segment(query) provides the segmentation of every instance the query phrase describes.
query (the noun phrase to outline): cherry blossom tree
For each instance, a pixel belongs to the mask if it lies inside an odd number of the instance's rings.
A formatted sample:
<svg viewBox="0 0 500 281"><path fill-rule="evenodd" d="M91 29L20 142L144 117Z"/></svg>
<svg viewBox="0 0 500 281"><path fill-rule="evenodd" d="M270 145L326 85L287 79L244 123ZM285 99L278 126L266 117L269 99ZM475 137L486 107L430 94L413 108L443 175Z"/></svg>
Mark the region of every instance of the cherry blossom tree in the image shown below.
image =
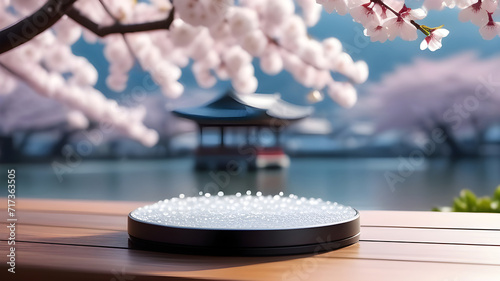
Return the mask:
<svg viewBox="0 0 500 281"><path fill-rule="evenodd" d="M426 139L432 139L436 128L444 135L446 147L452 156L462 156L468 154L476 154L479 147L488 129L499 124L498 115L498 109L500 105L500 84L495 74L500 71L500 57L481 59L473 53L464 53L441 60L418 59L412 64L398 67L395 71L387 75L379 82L370 85L370 95L360 100L357 108L345 114L354 119L374 122L377 134L390 130L398 130L407 135L417 132L424 134ZM464 139L471 139L471 135L473 141L476 145L467 150L461 143Z"/></svg>
<svg viewBox="0 0 500 281"><path fill-rule="evenodd" d="M362 61L354 62L348 54L342 51L342 44L335 38L318 41L308 37L307 27L317 23L322 8L312 0L298 1L301 14L297 14L293 0L275 1L238 1L236 6L232 0L186 0L137 2L132 0L20 0L16 1L0 0L0 43L1 92L9 93L13 90L17 81L23 81L41 95L52 98L95 121L112 123L117 130L147 146L153 146L158 140L158 133L142 124L145 113L144 108L129 108L118 105L115 100L107 98L94 87L98 78L98 72L86 58L74 55L70 48L81 36L90 43L99 40L105 45L104 54L110 65L106 83L110 89L119 92L126 88L130 69L136 64L149 73L153 81L160 86L163 94L172 98L178 97L185 89L178 81L184 68L192 61L191 68L199 85L206 88L212 87L218 79L231 81L232 86L240 93L251 93L256 90L258 82L254 74L253 57L259 58L261 70L271 75L287 70L303 85L316 89L327 89L331 97L343 106L350 107L356 102L356 93L353 83L363 83L368 77L368 66ZM332 77L333 71L345 76L345 81L335 81Z"/></svg>
<svg viewBox="0 0 500 281"><path fill-rule="evenodd" d="M417 31L422 32L425 36L420 46L422 50L428 49L434 51L442 47L441 41L444 37L448 36L449 32L441 26L437 27L430 27L416 22L423 20L427 15L427 10L442 10L444 7L461 9L459 16L459 20L463 22L470 21L479 27L479 31L482 37L487 40L492 39L500 34L500 22L494 21L494 14L498 5L498 0L424 0L423 7L414 9L407 7L404 1L394 0L316 0L330 13L334 11L341 15L350 14L356 22L360 23L365 27L364 34L370 37L372 42L378 41L383 42L389 40L391 41L398 37L408 41L416 40L418 37Z"/></svg>
<svg viewBox="0 0 500 281"><path fill-rule="evenodd" d="M0 95L0 161L6 162L15 160L17 156L21 155L25 146L27 145L34 134L41 132L51 132L52 140L58 144L65 145L72 133L88 126L88 120L78 111L73 111L56 101L39 95L22 83L19 84L11 95ZM60 153L59 149L53 149L53 153ZM14 142L15 139L19 141Z"/></svg>
<svg viewBox="0 0 500 281"><path fill-rule="evenodd" d="M143 124L144 107L132 108L120 105L114 99L107 99L95 86L99 74L89 60L71 53L71 46L82 36L88 42L100 41L105 45L104 54L110 65L106 83L110 89L119 92L126 89L129 71L136 64L150 74L153 82L160 86L164 96L175 98L182 94L184 87L179 81L183 69L190 65L199 86L206 88L214 86L217 80L230 80L233 87L240 93L253 93L257 88L258 82L254 74L253 58L258 58L261 70L270 75L286 70L300 83L314 90L323 91L342 106L351 107L357 100L354 84L364 83L368 76L368 67L364 61L354 62L348 54L342 51L342 45L336 37L318 41L308 35L307 28L316 24L320 17L322 7L329 11L344 15L348 13L365 27L365 33L371 40L384 42L399 37L405 40L417 40L417 30L426 36L420 45L422 49L428 48L433 51L441 47L441 40L449 34L442 26L433 28L416 23L425 17L428 9L438 9L456 7L462 9L459 18L463 21L470 21L480 26L480 32L486 40L498 35L498 23L492 19L498 2L491 0L425 0L423 8L412 9L399 0L240 0L151 0L147 2L130 0L0 0L0 92L12 93L17 81L23 81L41 95L54 99L94 121L110 123L120 132L148 146L154 145L158 140L158 133ZM345 79L333 80L332 73L340 73Z"/></svg>

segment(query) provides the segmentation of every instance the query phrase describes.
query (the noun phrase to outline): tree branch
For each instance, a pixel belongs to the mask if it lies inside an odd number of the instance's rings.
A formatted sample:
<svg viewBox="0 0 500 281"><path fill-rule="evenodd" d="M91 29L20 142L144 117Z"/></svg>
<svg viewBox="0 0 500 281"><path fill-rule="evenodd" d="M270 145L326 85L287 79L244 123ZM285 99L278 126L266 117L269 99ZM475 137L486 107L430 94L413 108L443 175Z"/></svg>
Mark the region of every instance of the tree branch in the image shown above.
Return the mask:
<svg viewBox="0 0 500 281"><path fill-rule="evenodd" d="M162 20L144 23L132 24L122 24L116 21L113 25L107 26L101 26L88 18L75 8L67 10L66 14L72 19L95 34L100 37L104 37L111 34L122 34L138 32L150 31L155 30L168 29L173 21L174 17L174 7L170 12L167 18Z"/></svg>
<svg viewBox="0 0 500 281"><path fill-rule="evenodd" d="M398 17L401 17L401 14L397 12L391 7L385 3L384 4L383 0L375 0L372 2L379 4L379 5L384 7L389 10L395 15ZM410 20L410 23L417 29L423 33L424 35L428 36L428 32L423 29L420 25L413 20Z"/></svg>
<svg viewBox="0 0 500 281"><path fill-rule="evenodd" d="M103 0L99 0L99 1L101 5L109 16L113 19L115 24L119 24L120 23L118 18L114 16L114 15L107 6L104 2ZM126 34L121 34L124 41L130 54L133 56L136 61L138 61L137 57L134 52L130 44L125 35ZM172 14L173 16L173 12L171 10Z"/></svg>
<svg viewBox="0 0 500 281"><path fill-rule="evenodd" d="M4 53L25 43L32 39L49 28L57 22L73 4L77 0L49 0L42 7L29 16L13 25L0 31L0 54Z"/></svg>
<svg viewBox="0 0 500 281"><path fill-rule="evenodd" d="M51 27L66 14L81 25L97 35L101 37L117 33L121 34L147 31L165 29L169 29L174 19L174 7L170 12L167 18L157 21L145 23L133 24L124 24L116 23L110 26L101 26L88 18L72 6L78 0L47 0L46 4L29 16L11 26L0 31L0 54L4 53L21 45L29 41L38 35Z"/></svg>

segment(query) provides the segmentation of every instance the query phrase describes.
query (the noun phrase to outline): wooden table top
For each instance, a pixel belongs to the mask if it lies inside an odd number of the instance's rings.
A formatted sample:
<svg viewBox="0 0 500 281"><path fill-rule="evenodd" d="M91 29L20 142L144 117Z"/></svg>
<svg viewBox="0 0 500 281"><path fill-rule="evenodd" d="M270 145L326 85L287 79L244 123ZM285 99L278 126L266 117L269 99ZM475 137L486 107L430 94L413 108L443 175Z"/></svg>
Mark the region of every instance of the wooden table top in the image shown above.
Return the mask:
<svg viewBox="0 0 500 281"><path fill-rule="evenodd" d="M500 215L494 214L376 211L361 211L361 239L359 243L334 251L313 255L299 255L272 257L220 257L173 254L130 249L126 230L127 214L134 209L148 203L142 202L89 201L28 199L19 199L16 203L17 220L16 235L16 274L7 273L6 254L8 249L7 240L7 198L0 198L0 218L1 280L105 280L110 281L167 279L178 280L403 280L437 280L441 281L500 280Z"/></svg>

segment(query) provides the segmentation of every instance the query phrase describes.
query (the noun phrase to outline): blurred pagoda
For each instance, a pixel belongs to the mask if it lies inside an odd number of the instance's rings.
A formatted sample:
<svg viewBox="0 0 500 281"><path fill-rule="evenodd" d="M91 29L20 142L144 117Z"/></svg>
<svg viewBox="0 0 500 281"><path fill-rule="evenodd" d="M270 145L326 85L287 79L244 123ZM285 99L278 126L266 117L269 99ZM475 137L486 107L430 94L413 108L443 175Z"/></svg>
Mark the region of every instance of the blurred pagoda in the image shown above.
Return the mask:
<svg viewBox="0 0 500 281"><path fill-rule="evenodd" d="M280 94L239 94L232 91L228 92L202 106L173 110L174 115L192 120L198 124L199 132L199 143L195 155L197 169L217 169L234 170L242 168L254 169L259 168L278 168L287 167L290 161L288 156L283 151L280 140L280 135L285 127L294 122L310 116L313 111L312 107L294 105L282 100ZM207 143L209 138L218 140L214 143Z"/></svg>

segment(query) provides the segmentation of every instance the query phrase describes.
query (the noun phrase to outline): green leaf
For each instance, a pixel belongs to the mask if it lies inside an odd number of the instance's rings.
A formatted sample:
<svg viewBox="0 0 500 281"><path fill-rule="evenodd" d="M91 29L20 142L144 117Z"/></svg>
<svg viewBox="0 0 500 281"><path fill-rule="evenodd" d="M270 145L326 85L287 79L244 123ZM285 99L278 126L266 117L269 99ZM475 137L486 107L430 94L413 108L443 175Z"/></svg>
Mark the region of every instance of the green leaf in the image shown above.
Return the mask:
<svg viewBox="0 0 500 281"><path fill-rule="evenodd" d="M460 192L460 197L465 203L469 212L472 212L476 210L477 199L475 194L471 191L467 189L465 189Z"/></svg>
<svg viewBox="0 0 500 281"><path fill-rule="evenodd" d="M500 185L499 185L494 192L493 197L495 199L500 201Z"/></svg>
<svg viewBox="0 0 500 281"><path fill-rule="evenodd" d="M467 204L463 201L458 198L455 198L454 200L453 207L453 211L456 212L467 212Z"/></svg>
<svg viewBox="0 0 500 281"><path fill-rule="evenodd" d="M431 209L434 211L440 211L444 212L448 211L461 212L483 212L500 213L500 186L496 188L496 189L492 197L487 196L478 198L476 196L472 191L465 189L461 191L459 197L453 198L453 207L441 207Z"/></svg>
<svg viewBox="0 0 500 281"><path fill-rule="evenodd" d="M491 206L492 202L490 198L488 197L482 197L477 199L477 212L492 212L492 210Z"/></svg>

